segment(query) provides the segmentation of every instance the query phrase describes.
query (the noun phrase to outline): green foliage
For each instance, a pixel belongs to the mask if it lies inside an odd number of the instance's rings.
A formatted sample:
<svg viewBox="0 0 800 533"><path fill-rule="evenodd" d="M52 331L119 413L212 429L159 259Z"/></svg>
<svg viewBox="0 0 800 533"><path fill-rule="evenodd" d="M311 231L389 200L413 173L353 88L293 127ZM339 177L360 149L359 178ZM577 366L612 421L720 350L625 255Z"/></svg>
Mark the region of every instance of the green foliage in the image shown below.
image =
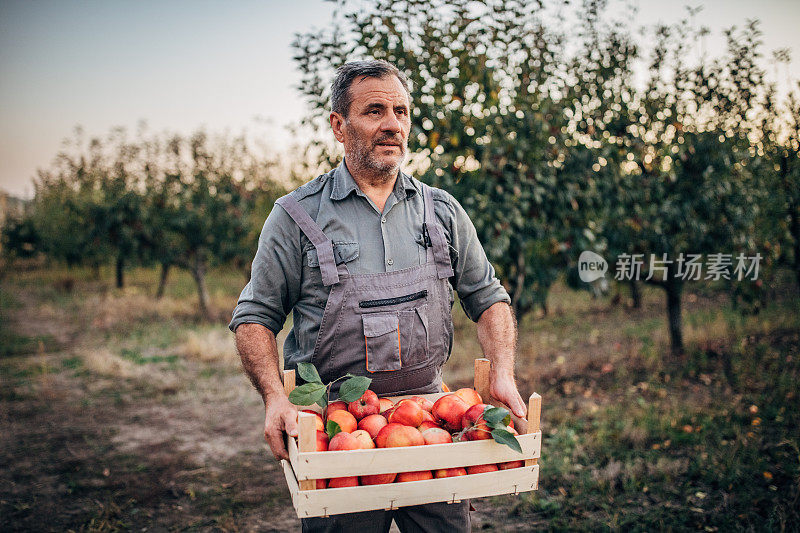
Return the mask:
<svg viewBox="0 0 800 533"><path fill-rule="evenodd" d="M371 382L370 378L363 376L349 376L341 385L339 389L339 397L342 401L349 402L357 401L368 389Z"/></svg>
<svg viewBox="0 0 800 533"><path fill-rule="evenodd" d="M49 168L40 172L30 216L31 233L40 239L40 248L51 257L73 264L88 264L97 267L110 261L116 262L118 286L122 286L122 274L126 265L157 263L166 268L175 265L190 271L197 287L201 315L209 316L205 280L207 270L217 264L233 264L246 273L257 242L259 229L267 210L284 191L271 177L272 162L254 150L246 138L210 137L201 130L187 138L175 135L140 137L131 142L122 129L115 129L104 139L95 138L86 142L79 132ZM13 234L16 240L21 240L21 228Z"/></svg>
<svg viewBox="0 0 800 533"><path fill-rule="evenodd" d="M368 377L349 374L340 377L327 384L323 384L317 370L312 363L298 363L297 373L306 383L295 388L289 395L289 400L296 405L309 405L316 403L324 408L328 403L332 385L340 380L344 380L340 385L338 393L339 399L347 403L356 401L367 391L372 380Z"/></svg>
<svg viewBox="0 0 800 533"><path fill-rule="evenodd" d="M299 386L292 390L288 397L291 402L296 405L307 406L316 403L320 398L324 397L327 391L327 387L323 384L318 382L311 382Z"/></svg>
<svg viewBox="0 0 800 533"><path fill-rule="evenodd" d="M336 421L328 420L326 424L326 432L329 439L333 438L336 434L342 431L340 426Z"/></svg>
<svg viewBox="0 0 800 533"><path fill-rule="evenodd" d="M11 216L5 220L0 233L0 250L5 256L15 258L31 258L41 251L41 240L37 232L34 220L30 215L22 215L20 216Z"/></svg>

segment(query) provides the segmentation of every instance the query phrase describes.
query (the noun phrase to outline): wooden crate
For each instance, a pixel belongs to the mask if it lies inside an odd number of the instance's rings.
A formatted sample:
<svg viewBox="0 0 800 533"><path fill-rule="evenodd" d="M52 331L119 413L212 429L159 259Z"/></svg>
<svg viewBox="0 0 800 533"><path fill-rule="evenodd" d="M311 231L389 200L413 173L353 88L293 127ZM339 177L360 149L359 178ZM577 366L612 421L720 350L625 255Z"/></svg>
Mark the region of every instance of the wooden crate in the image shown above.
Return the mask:
<svg viewBox="0 0 800 533"><path fill-rule="evenodd" d="M316 452L316 416L300 412L298 438L287 438L290 460L282 462L287 483L298 518L304 518L391 508L437 502L458 502L465 499L537 490L541 441L540 421L541 397L534 392L529 399L526 427L517 426L522 454L491 440L474 441L409 447L343 451ZM316 489L316 479L438 469L525 460L525 467L464 476L377 485L337 488ZM475 363L475 388L485 401L489 398L489 359L477 359ZM294 387L295 379L293 370L284 374L284 384L288 394ZM434 401L447 393L419 395ZM394 402L407 396L390 397ZM320 411L317 405L309 408Z"/></svg>

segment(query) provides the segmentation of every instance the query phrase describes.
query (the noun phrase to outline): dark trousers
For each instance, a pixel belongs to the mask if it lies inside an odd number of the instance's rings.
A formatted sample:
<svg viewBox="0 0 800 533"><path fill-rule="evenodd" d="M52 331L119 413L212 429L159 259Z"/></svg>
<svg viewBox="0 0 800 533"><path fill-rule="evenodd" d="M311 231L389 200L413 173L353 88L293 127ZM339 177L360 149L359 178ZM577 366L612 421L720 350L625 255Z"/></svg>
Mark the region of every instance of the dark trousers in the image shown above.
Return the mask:
<svg viewBox="0 0 800 533"><path fill-rule="evenodd" d="M312 518L302 519L302 533L388 533L393 519L402 533L465 533L470 531L469 501L463 501L455 504L437 503L405 507L391 511L379 510L335 515L327 518Z"/></svg>

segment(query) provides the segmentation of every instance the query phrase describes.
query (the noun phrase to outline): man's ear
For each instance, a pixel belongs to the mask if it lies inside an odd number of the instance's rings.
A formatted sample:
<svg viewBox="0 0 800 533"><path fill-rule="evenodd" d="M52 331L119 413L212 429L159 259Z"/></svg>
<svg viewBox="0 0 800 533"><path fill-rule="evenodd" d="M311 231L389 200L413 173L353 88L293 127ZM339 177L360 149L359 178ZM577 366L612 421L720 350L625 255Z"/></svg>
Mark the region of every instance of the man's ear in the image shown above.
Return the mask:
<svg viewBox="0 0 800 533"><path fill-rule="evenodd" d="M338 142L343 143L344 141L344 131L345 119L339 113L335 112L331 112L329 118L332 129L335 137Z"/></svg>

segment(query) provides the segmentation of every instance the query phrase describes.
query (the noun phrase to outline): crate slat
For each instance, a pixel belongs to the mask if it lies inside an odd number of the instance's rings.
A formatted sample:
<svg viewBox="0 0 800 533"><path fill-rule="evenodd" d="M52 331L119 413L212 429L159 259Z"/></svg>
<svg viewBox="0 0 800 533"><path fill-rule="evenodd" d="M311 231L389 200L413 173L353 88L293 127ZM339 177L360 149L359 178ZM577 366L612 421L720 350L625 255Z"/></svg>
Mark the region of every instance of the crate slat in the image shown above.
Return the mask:
<svg viewBox="0 0 800 533"><path fill-rule="evenodd" d="M378 485L340 488L310 491L300 491L291 466L284 462L284 471L297 515L301 518L325 516L349 512L358 512L386 508L394 508L438 502L455 502L466 499L505 494L515 494L538 489L539 466L535 465L493 472L446 478Z"/></svg>
<svg viewBox="0 0 800 533"><path fill-rule="evenodd" d="M397 472L398 466L402 464L402 471L432 470L539 458L541 446L541 432L517 436L524 453L519 453L504 445L488 440L406 447L360 450L313 452L299 452L296 445L289 438L289 455L298 480L339 477Z"/></svg>

